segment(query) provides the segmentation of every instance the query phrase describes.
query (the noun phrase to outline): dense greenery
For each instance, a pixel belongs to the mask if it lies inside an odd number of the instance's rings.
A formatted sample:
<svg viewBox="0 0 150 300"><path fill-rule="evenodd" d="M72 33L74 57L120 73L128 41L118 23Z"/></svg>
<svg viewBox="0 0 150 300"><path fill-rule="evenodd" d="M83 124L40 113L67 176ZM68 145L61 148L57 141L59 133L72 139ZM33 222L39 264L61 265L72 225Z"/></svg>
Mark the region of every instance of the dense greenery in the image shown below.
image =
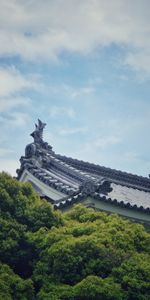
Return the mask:
<svg viewBox="0 0 150 300"><path fill-rule="evenodd" d="M145 231L143 226L138 224L133 224L116 215L108 215L105 213L96 212L92 209L88 209L80 205L75 206L70 212L63 214L53 211L50 204L45 200L41 200L29 184L22 184L13 179L8 174L0 173L0 205L1 209L0 222L0 258L1 262L0 267L0 299L11 300L11 299L18 300L34 299L41 300L90 300L94 299L111 300L148 300L150 296L150 235Z"/></svg>

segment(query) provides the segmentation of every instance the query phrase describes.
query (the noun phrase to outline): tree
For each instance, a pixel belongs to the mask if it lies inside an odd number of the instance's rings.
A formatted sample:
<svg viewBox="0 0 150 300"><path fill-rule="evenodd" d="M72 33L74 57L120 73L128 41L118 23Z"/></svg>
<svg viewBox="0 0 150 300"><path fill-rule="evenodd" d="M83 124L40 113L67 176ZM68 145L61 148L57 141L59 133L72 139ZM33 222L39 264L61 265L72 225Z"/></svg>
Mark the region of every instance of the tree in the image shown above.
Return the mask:
<svg viewBox="0 0 150 300"><path fill-rule="evenodd" d="M75 300L101 300L126 300L127 298L126 293L121 289L121 285L115 282L113 278L109 278L103 279L99 277L95 276L88 276L79 283L74 287Z"/></svg>
<svg viewBox="0 0 150 300"><path fill-rule="evenodd" d="M9 266L0 264L0 299L11 300L29 300L33 299L34 300L34 292L33 283L31 279L25 280L22 279L11 270Z"/></svg>
<svg viewBox="0 0 150 300"><path fill-rule="evenodd" d="M128 297L128 299L137 300L147 300L149 299L150 287L150 257L148 254L142 253L133 253L133 254L128 261L123 262L119 268L113 270L113 275L116 279L122 285L123 289L127 291Z"/></svg>
<svg viewBox="0 0 150 300"><path fill-rule="evenodd" d="M114 214L110 215L104 213L96 212L92 209L88 209L81 205L77 205L68 212L63 214L56 212L46 200L41 200L30 185L18 182L3 172L0 176L0 258L1 262L0 267L0 297L9 300L23 300L34 299L43 300L47 299L56 300L82 300L86 299L121 300L148 300L150 288L150 234L146 232L143 226L139 224L134 224Z"/></svg>

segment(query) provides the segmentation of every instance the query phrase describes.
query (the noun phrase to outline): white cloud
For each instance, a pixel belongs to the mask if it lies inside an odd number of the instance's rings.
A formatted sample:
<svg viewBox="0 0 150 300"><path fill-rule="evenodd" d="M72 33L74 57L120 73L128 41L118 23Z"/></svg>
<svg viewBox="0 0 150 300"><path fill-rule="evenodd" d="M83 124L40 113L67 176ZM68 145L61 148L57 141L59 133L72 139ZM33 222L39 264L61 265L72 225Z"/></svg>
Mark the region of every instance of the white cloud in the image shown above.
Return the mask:
<svg viewBox="0 0 150 300"><path fill-rule="evenodd" d="M3 157L13 153L14 151L10 149L6 148L0 148L0 157Z"/></svg>
<svg viewBox="0 0 150 300"><path fill-rule="evenodd" d="M73 108L69 107L64 107L52 106L50 109L50 115L52 118L59 117L63 117L63 116L71 118L71 119L75 117L75 112Z"/></svg>
<svg viewBox="0 0 150 300"><path fill-rule="evenodd" d="M83 96L92 95L90 94L94 93L95 89L92 85L88 85L79 87L78 85L78 87L74 87L70 85L64 84L60 87L60 88L62 92L63 93L67 95L68 97L73 99L78 98Z"/></svg>
<svg viewBox="0 0 150 300"><path fill-rule="evenodd" d="M77 134L81 134L87 132L87 128L85 127L78 127L74 128L65 128L59 129L59 135L64 136Z"/></svg>
<svg viewBox="0 0 150 300"><path fill-rule="evenodd" d="M14 97L10 98L0 98L0 112L5 112L11 110L13 108L15 108L19 106L25 105L25 106L29 104L30 103L30 99L26 97Z"/></svg>
<svg viewBox="0 0 150 300"><path fill-rule="evenodd" d="M92 144L94 147L95 148L103 149L109 146L115 145L119 143L120 143L120 138L116 136L107 136L105 137L100 137L93 141Z"/></svg>
<svg viewBox="0 0 150 300"><path fill-rule="evenodd" d="M82 152L92 154L92 151L96 152L95 153L99 150L104 150L111 146L118 144L122 141L121 140L118 136L115 136L111 135L113 136L99 137L98 137L89 141L84 145L84 149L80 151Z"/></svg>
<svg viewBox="0 0 150 300"><path fill-rule="evenodd" d="M31 88L31 84L16 68L12 66L13 67L8 67L4 68L4 67L0 69L0 97L10 96L11 95L22 90L27 88Z"/></svg>
<svg viewBox="0 0 150 300"><path fill-rule="evenodd" d="M114 147L119 148L119 144L123 143L122 142L121 138L115 135L113 136L114 135L110 136L102 137L89 138L87 142L85 142L78 144L78 147L75 147L74 152L68 155L82 160L92 162L97 164L104 165L109 167L112 166L113 168L113 162L116 169L118 165L118 158L115 158L115 156L113 150ZM122 156L121 154L121 158L122 160Z"/></svg>
<svg viewBox="0 0 150 300"><path fill-rule="evenodd" d="M23 126L27 124L29 120L29 118L28 114L19 112L15 112L11 114L11 117L9 123L10 121L10 124L16 127L18 127Z"/></svg>
<svg viewBox="0 0 150 300"><path fill-rule="evenodd" d="M0 119L0 123L4 126L6 127L4 128L10 128L10 126L14 128L15 127L19 127L23 126L27 124L29 120L29 115L27 113L17 112L9 112L11 113L7 113L5 116L1 116Z"/></svg>
<svg viewBox="0 0 150 300"><path fill-rule="evenodd" d="M95 88L92 84L88 84L84 86L74 86L67 84L64 83L58 86L54 86L54 85L49 87L49 90L56 94L58 94L66 96L73 99L78 98L82 96L85 96L90 95L95 92Z"/></svg>
<svg viewBox="0 0 150 300"><path fill-rule="evenodd" d="M0 68L0 112L6 112L10 110L19 106L29 105L31 101L29 97L22 96L23 91L34 90L40 90L42 86L39 82L39 77L31 74L27 75L22 74L18 69L13 66L6 66Z"/></svg>
<svg viewBox="0 0 150 300"><path fill-rule="evenodd" d="M0 172L4 171L12 175L12 176L16 176L16 169L19 168L19 161L18 161L14 159L10 159L6 158L8 159L0 159Z"/></svg>
<svg viewBox="0 0 150 300"><path fill-rule="evenodd" d="M95 88L91 86L85 86L87 87L76 88L72 89L71 93L70 93L72 98L77 98L83 95L86 95L84 96L91 94L95 91Z"/></svg>
<svg viewBox="0 0 150 300"><path fill-rule="evenodd" d="M35 90L39 89L39 82L37 82L37 78L32 75L28 75L28 76L21 74L21 72L13 66L8 66L10 67L1 67L0 70L0 97L7 97L17 93L21 91L31 89L35 89Z"/></svg>
<svg viewBox="0 0 150 300"><path fill-rule="evenodd" d="M35 0L31 1L7 0L1 0L0 23L0 56L7 56L18 55L27 60L52 59L57 59L62 50L72 51L84 54L88 54L99 46L107 46L114 44L128 48L128 52L126 60L134 69L141 68L149 72L150 69L145 62L149 65L150 57L149 15L150 7L150 2L146 0L114 0L110 1L98 0L53 0L49 1ZM130 57L138 54L138 61ZM144 60L144 64L141 62Z"/></svg>
<svg viewBox="0 0 150 300"><path fill-rule="evenodd" d="M129 65L137 71L141 71L145 73L141 74L141 79L145 79L145 76L149 74L150 72L150 50L140 49L139 50L132 52L128 54L125 60L125 64L127 64Z"/></svg>

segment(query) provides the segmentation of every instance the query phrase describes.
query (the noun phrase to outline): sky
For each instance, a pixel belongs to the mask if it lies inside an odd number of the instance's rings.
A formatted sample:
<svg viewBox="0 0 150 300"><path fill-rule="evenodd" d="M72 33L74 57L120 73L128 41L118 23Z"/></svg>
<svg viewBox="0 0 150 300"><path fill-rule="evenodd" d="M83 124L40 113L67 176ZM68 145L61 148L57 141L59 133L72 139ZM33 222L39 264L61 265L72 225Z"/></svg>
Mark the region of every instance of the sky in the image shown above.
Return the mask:
<svg viewBox="0 0 150 300"><path fill-rule="evenodd" d="M20 167L19 159L24 153L26 145L32 142L30 134L33 130L38 118L47 124L44 133L44 140L50 144L55 152L60 154L135 174L146 176L150 173L150 141L149 137L150 127L150 0L144 0L47 0L0 0L0 127L1 131L0 138L0 171L4 170L14 176L16 175L16 169Z"/></svg>

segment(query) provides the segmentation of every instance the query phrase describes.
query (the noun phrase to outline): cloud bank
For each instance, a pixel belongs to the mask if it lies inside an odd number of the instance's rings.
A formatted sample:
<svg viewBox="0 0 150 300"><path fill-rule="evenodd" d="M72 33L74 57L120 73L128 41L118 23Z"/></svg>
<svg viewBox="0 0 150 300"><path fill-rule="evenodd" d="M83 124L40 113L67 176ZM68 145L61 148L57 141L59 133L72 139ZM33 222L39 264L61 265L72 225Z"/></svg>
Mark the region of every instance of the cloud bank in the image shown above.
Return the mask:
<svg viewBox="0 0 150 300"><path fill-rule="evenodd" d="M30 60L50 60L57 61L62 51L69 51L86 55L97 50L101 47L109 46L113 44L126 49L127 53L124 58L123 63L127 64L137 70L142 70L146 72L150 72L150 28L149 24L150 10L150 2L147 0L114 0L110 1L96 0L44 0L23 1L17 0L1 0L0 21L0 56L19 56L23 59Z"/></svg>
<svg viewBox="0 0 150 300"><path fill-rule="evenodd" d="M150 0L144 0L50 0L0 0L0 120L1 132L0 151L1 169L7 168L11 171L17 164L26 144L32 140L28 136L37 117L48 123L47 130L50 134L48 140L56 147L56 151L71 156L122 169L134 169L137 173L149 174L149 145L149 110L150 46ZM139 81L139 78L148 80ZM10 154L6 150L10 148Z"/></svg>

